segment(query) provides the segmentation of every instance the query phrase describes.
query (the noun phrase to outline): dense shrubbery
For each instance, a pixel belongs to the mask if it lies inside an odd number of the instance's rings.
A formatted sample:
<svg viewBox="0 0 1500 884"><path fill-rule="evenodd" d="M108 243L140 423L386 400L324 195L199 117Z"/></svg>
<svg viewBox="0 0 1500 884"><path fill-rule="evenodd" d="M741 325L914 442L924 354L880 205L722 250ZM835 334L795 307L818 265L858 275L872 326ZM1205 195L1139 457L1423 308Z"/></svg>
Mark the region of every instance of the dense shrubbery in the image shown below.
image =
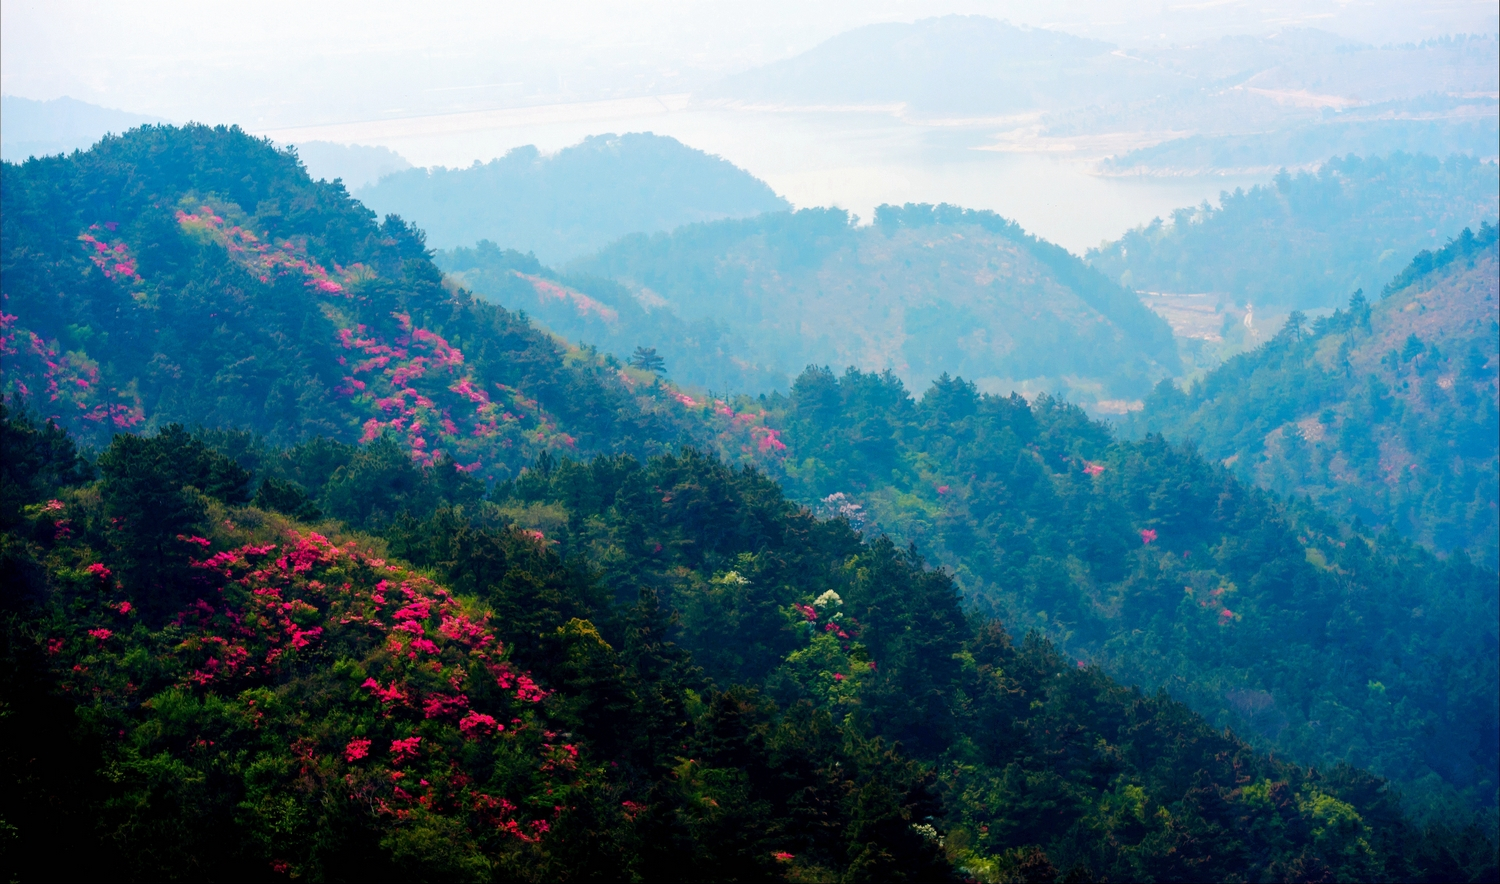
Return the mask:
<svg viewBox="0 0 1500 884"><path fill-rule="evenodd" d="M1449 802L1494 809L1500 748L1495 574L1459 555L1441 560L1390 533L1374 536L1300 502L1286 503L1238 482L1228 470L1156 436L1124 443L1077 408L1055 400L981 395L965 381L942 379L917 401L891 376L809 369L786 398L767 398L770 420L788 447L777 473L790 494L916 545L953 571L969 602L1018 629L1039 629L1074 657L1095 663L1123 683L1165 688L1219 726L1229 726L1301 761L1326 765L1343 759L1396 779L1416 803L1439 812Z"/></svg>
<svg viewBox="0 0 1500 884"><path fill-rule="evenodd" d="M1315 772L1268 759L1169 700L1125 689L1031 634L1017 646L993 620L963 615L953 582L887 541L863 542L844 519L821 521L787 502L769 478L690 452L642 463L627 457L539 463L485 498L454 506L445 467L417 467L416 489L376 539L329 522L315 528L242 501L251 483L219 449L174 428L153 437L117 436L93 481L66 438L24 416L4 415L5 452L28 449L42 470L5 471L5 619L4 818L13 837L8 874L21 877L668 879L1031 880L1109 878L1470 878L1493 874L1492 848L1476 830L1415 829L1379 780L1347 766ZM157 557L113 517L124 463L134 484L168 489L198 508L182 523L153 529L179 544ZM64 853L36 849L65 830L72 843Z"/></svg>
<svg viewBox="0 0 1500 884"><path fill-rule="evenodd" d="M633 369L565 345L439 278L418 234L394 217L380 225L336 186L309 183L293 158L232 130L148 128L75 156L4 166L4 387L58 423L21 411L0 419L0 565L3 587L0 831L12 877L605 878L945 879L1466 878L1494 877L1493 826L1453 824L1494 803L1497 753L1495 576L1457 555L1442 561L1387 534L1374 539L1303 503L1285 504L1160 436L1127 443L1057 399L989 396L946 376L915 401L894 376L809 369L784 397L696 398L661 382L644 350ZM811 241L776 227L781 257L794 264L850 230L847 219L810 217ZM869 237L918 237L941 211L915 208ZM1116 310L1116 289L1082 273L1099 311ZM1013 257L1046 264L1047 246L1013 236ZM953 570L927 569L917 549Z"/></svg>

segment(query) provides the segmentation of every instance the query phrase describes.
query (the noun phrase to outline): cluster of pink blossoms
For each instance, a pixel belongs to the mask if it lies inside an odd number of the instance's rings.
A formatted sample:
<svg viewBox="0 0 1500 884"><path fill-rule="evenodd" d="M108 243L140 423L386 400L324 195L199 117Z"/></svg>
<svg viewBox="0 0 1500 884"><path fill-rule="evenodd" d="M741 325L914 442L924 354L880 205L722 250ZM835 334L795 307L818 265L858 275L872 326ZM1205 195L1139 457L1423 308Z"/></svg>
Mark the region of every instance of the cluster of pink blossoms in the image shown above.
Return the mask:
<svg viewBox="0 0 1500 884"><path fill-rule="evenodd" d="M135 259L131 256L125 243L119 240L109 243L95 236L105 231L114 232L118 225L113 222L106 222L102 227L98 224L92 225L77 238L87 248L91 262L110 280L120 280L139 281L138 265Z"/></svg>
<svg viewBox="0 0 1500 884"><path fill-rule="evenodd" d="M307 257L305 243L288 239L272 243L262 242L255 233L238 225L226 226L225 219L216 213L212 207L205 205L192 213L179 210L175 220L185 228L201 233L221 245L233 259L264 283L270 283L273 278L290 275L303 278L306 286L322 294L345 295L348 282L370 273L363 265L356 264L347 269L336 266L333 273Z"/></svg>
<svg viewBox="0 0 1500 884"><path fill-rule="evenodd" d="M220 585L218 604L202 599L180 614L176 624L187 633L174 655L188 664L187 685L229 687L239 678L289 673L289 668L316 665L306 654L334 643L378 637L383 651L361 687L379 711L378 728L396 731L382 744L371 732L345 739L336 751L344 764L390 773L369 782L386 782L385 791L368 796L380 812L403 818L417 805L436 809L442 802L478 815L498 831L523 840L538 840L551 826L546 820L519 821L515 804L477 790L446 755L453 747L415 731L425 723L452 727L456 738L466 742L502 739L529 729L519 716L503 724L492 709L476 709L470 698L482 679L501 691L518 715L550 695L529 674L509 664L485 617L476 618L443 587L360 551L353 543L337 545L315 532L292 532L285 543L241 546L206 557L195 565ZM536 771L547 776L576 768L577 748L543 743L537 749ZM316 743L299 738L309 762L314 763ZM419 778L413 767L429 771Z"/></svg>
<svg viewBox="0 0 1500 884"><path fill-rule="evenodd" d="M668 397L689 409L704 408L704 415L719 426L718 445L723 452L732 456L736 454L744 456L757 455L779 457L786 451L787 446L780 437L780 430L764 425L765 413L752 411L736 412L725 400L715 399L701 402L680 391L670 391Z"/></svg>
<svg viewBox="0 0 1500 884"><path fill-rule="evenodd" d="M578 291L562 286L540 277L513 271L516 276L531 283L539 298L544 302L551 300L570 302L581 316L587 317L591 313L610 323L615 322L618 318L617 311Z"/></svg>
<svg viewBox="0 0 1500 884"><path fill-rule="evenodd" d="M556 426L534 400L503 384L493 384L493 397L465 363L463 352L434 331L415 326L409 314L393 314L401 329L394 339L385 341L364 325L339 330L341 346L362 356L352 364L340 357L350 371L337 391L375 409L378 415L365 420L361 442L369 442L388 430L402 437L417 462L430 466L446 453L465 472L479 471L485 462L499 462L499 450L524 442L570 448L577 444L571 436L556 431Z"/></svg>
<svg viewBox="0 0 1500 884"><path fill-rule="evenodd" d="M63 426L84 437L103 441L94 429L112 431L133 428L145 419L139 402L101 401L106 398L123 399L115 389L105 391L101 385L98 365L82 353L60 353L59 342L46 340L35 333L18 325L18 316L0 311L0 356L6 357L4 384L23 396L31 399L36 392L43 392L59 411L49 416ZM18 340L26 343L24 348L17 349Z"/></svg>

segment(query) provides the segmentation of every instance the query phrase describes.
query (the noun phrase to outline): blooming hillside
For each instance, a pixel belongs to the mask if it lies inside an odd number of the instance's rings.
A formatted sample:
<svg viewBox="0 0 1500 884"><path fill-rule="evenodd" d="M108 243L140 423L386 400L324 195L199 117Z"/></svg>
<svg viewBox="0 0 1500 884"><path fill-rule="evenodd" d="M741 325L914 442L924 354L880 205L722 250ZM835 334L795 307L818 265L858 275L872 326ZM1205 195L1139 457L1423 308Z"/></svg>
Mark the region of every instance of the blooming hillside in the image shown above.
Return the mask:
<svg viewBox="0 0 1500 884"><path fill-rule="evenodd" d="M294 157L233 129L148 127L105 140L86 153L4 165L4 298L0 313L0 357L4 358L3 386L94 445L103 445L115 431L181 422L252 430L284 443L318 435L353 442L392 433L425 465L448 462L485 479L503 478L544 450L655 450L703 429L665 386L635 383L617 364L559 343L518 316L443 284L417 233L393 216L381 224L337 185L311 181Z"/></svg>
<svg viewBox="0 0 1500 884"><path fill-rule="evenodd" d="M482 504L410 511L379 538L344 536L336 522L314 528L242 499L251 475L176 427L151 437L122 434L90 465L61 431L0 409L0 548L9 581L0 632L7 715L0 717L0 814L21 850L3 857L14 879L757 880L1024 878L1221 879L1230 876L1375 880L1487 872L1483 836L1413 827L1379 779L1343 765L1321 773L1267 757L1166 698L1126 689L1032 635L1017 646L995 622L962 613L952 580L884 540L863 542L843 520L821 521L787 502L764 476L699 455L539 462ZM557 511L563 518L555 537L492 518L501 512ZM147 495L156 501L152 519L136 518Z"/></svg>

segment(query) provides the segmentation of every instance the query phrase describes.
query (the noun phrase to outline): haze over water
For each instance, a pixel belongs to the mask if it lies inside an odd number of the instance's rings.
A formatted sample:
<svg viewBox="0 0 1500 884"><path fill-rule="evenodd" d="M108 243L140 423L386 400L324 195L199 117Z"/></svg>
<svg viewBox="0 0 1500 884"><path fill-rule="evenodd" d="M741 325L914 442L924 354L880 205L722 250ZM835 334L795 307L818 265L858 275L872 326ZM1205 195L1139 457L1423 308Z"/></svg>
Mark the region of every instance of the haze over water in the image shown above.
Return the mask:
<svg viewBox="0 0 1500 884"><path fill-rule="evenodd" d="M715 99L709 94L723 78L806 51L853 27L947 14L976 14L1132 47L1165 47L1232 34L1262 34L1288 28L1319 28L1374 45L1460 33L1493 34L1496 18L1492 4L1219 3L1182 5L982 2L776 5L745 11L726 4L578 4L555 10L446 3L418 13L398 5L364 7L356 17L336 8L267 4L267 14L246 19L185 4L154 3L152 15L81 5L65 16L52 4L12 3L5 5L3 78L6 94L42 99L64 96L171 120L235 123L284 143L318 140L389 147L419 166L463 167L530 143L548 152L604 132L653 131L728 159L766 181L796 207L839 206L867 219L880 202L949 202L998 212L1078 253L1179 206L1216 199L1220 191L1265 180L1267 173L1108 177L1098 174L1098 160L1138 145L1130 140L1081 143L1031 137L1026 120L970 114L948 119L895 105L804 107Z"/></svg>

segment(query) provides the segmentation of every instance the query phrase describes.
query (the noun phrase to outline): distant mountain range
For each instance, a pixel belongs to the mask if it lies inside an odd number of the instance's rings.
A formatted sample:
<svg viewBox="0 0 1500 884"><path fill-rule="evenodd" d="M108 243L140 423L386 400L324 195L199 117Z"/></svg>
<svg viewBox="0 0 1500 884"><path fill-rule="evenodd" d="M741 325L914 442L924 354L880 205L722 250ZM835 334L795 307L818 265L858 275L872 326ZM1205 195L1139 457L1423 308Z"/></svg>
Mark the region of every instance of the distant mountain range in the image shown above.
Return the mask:
<svg viewBox="0 0 1500 884"><path fill-rule="evenodd" d="M473 245L483 238L554 264L587 254L626 234L664 231L686 224L785 210L790 206L766 184L723 159L689 147L674 139L649 133L595 135L554 155L544 155L533 146L516 148L499 159L462 169L414 169L385 176L378 183L356 190L356 195L378 213L397 213L425 230L430 244L442 248Z"/></svg>
<svg viewBox="0 0 1500 884"><path fill-rule="evenodd" d="M1408 151L1495 158L1500 129L1496 98L1500 90L1500 40L1493 36L1459 36L1400 46L1366 46L1317 29L1288 29L1262 36L1228 36L1184 45L1121 47L1048 29L1023 27L976 15L953 15L904 23L876 24L850 30L798 55L724 78L700 97L748 105L836 112L859 109L892 113L912 123L941 124L949 135L997 150L1051 150L1099 160L1108 174L1159 175L1246 174L1316 163L1333 154Z"/></svg>
<svg viewBox="0 0 1500 884"><path fill-rule="evenodd" d="M102 107L67 97L44 101L6 95L0 98L0 157L15 163L32 156L41 156L87 149L108 132L122 133L141 124L163 122L162 118Z"/></svg>

